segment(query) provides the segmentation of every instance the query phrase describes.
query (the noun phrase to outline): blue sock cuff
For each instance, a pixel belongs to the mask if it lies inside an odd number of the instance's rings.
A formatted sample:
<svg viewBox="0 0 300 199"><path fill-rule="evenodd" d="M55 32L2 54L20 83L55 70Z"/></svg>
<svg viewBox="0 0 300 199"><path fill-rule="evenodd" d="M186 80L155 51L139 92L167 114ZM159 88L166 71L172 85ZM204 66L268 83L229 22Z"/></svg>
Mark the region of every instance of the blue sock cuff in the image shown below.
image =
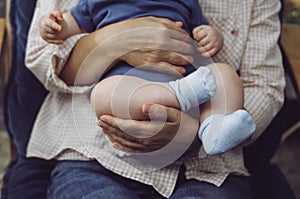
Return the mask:
<svg viewBox="0 0 300 199"><path fill-rule="evenodd" d="M205 102L213 97L216 91L216 84L214 75L211 70L207 67L201 67L196 70L196 71L181 79L175 81L169 82L169 83L171 87L174 91L179 102L182 111L186 111L193 107L199 106L201 104Z"/></svg>

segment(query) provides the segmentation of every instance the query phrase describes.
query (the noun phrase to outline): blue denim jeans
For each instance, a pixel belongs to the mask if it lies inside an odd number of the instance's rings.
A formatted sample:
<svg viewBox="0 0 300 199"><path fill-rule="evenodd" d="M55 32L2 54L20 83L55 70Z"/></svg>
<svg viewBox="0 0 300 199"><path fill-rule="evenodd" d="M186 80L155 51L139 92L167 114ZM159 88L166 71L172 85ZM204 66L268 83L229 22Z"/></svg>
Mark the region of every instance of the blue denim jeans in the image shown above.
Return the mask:
<svg viewBox="0 0 300 199"><path fill-rule="evenodd" d="M34 158L27 158L19 154L17 154L11 161L6 169L5 174L3 178L3 183L1 191L1 199L42 199L46 198L47 192L47 188L50 183L50 174L56 163L56 161L50 161Z"/></svg>
<svg viewBox="0 0 300 199"><path fill-rule="evenodd" d="M146 199L164 199L151 186L132 180L120 176L106 169L96 162L94 161L85 162L77 161L64 161L58 163L51 175L52 182L48 191L48 198L53 199L72 199L76 198L95 199L137 199L141 198ZM182 167L176 187L171 199L211 199L248 199L252 198L252 194L250 186L248 182L248 178L230 175L220 188L209 183L197 181L198 180L186 180L184 174L184 168Z"/></svg>

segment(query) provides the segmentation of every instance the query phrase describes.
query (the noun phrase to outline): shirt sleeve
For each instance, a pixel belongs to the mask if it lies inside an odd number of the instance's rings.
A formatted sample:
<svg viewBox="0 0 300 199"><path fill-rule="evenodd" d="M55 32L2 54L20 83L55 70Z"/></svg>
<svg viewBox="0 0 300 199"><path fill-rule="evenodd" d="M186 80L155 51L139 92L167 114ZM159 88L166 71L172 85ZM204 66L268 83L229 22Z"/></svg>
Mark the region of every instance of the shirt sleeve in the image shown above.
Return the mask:
<svg viewBox="0 0 300 199"><path fill-rule="evenodd" d="M280 2L276 0L257 0L254 4L252 12L252 17L246 46L240 68L240 76L243 82L245 95L245 107L253 117L258 128L251 138L253 140L260 136L273 119L280 109L283 103L285 82L282 58L278 43L278 39L280 34L280 22L278 16L278 12L280 8Z"/></svg>
<svg viewBox="0 0 300 199"><path fill-rule="evenodd" d="M190 27L189 27L192 32L194 28L200 25L207 25L209 24L208 21L203 14L201 7L201 6L198 1L199 0L194 0L193 2L194 4L191 15L191 20L190 18L191 24L190 22Z"/></svg>
<svg viewBox="0 0 300 199"><path fill-rule="evenodd" d="M39 80L43 84L47 90L52 91L58 91L66 93L81 93L88 92L92 86L68 86L64 81L59 78L59 75L69 56L73 48L76 43L84 34L75 35L71 37L64 41L64 44L60 45L56 45L48 43L42 39L39 33L39 22L41 18L44 14L49 12L53 10L58 10L65 11L69 9L74 6L75 2L71 0L60 1L52 0L47 1L38 1L37 4L29 32L26 52L25 63L29 69Z"/></svg>
<svg viewBox="0 0 300 199"><path fill-rule="evenodd" d="M72 7L71 12L73 16L77 22L78 26L88 32L91 32L95 30L96 28L90 13L88 1L86 0L79 0L78 4L73 8Z"/></svg>

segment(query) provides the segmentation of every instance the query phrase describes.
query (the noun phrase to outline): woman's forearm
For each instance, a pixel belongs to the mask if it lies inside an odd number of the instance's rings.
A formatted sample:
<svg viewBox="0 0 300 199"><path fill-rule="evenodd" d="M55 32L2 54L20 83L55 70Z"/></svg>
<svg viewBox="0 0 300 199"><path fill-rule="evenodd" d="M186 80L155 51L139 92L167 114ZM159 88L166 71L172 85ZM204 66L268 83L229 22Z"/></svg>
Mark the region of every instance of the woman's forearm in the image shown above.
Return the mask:
<svg viewBox="0 0 300 199"><path fill-rule="evenodd" d="M113 39L109 39L111 35L117 26L110 26L97 31L86 36L81 38L74 47L72 52L65 66L59 75L61 79L65 81L69 85L84 85L93 83L99 79L103 73L109 69L116 61L118 57L117 52L114 48L116 46ZM97 54L99 56L92 56Z"/></svg>
<svg viewBox="0 0 300 199"><path fill-rule="evenodd" d="M109 25L86 36L80 39L75 46L63 70L61 71L60 76L68 85L84 85L91 84L99 80L102 75L111 68L114 64L120 60L128 62L129 57L134 57L137 63L143 64L154 63L171 63L168 67L177 70L181 70L181 68L175 65L187 64L187 62L182 55L187 55L192 53L193 49L190 43L190 37L185 33L183 29L174 22L167 19L156 18L152 17L143 17L145 18L140 18L128 20ZM142 53L141 56L137 56L132 52L144 49L153 49L153 51ZM167 56L156 53L163 50ZM172 51L176 53L176 55L171 56Z"/></svg>
<svg viewBox="0 0 300 199"><path fill-rule="evenodd" d="M74 48L63 70L61 71L60 76L68 85L82 85L91 84L95 82L118 61L121 56L135 49L133 42L127 37L136 38L132 35L136 31L129 31L135 29L136 24L135 22L131 23L134 20L129 20L109 25L86 36L81 38L77 43Z"/></svg>

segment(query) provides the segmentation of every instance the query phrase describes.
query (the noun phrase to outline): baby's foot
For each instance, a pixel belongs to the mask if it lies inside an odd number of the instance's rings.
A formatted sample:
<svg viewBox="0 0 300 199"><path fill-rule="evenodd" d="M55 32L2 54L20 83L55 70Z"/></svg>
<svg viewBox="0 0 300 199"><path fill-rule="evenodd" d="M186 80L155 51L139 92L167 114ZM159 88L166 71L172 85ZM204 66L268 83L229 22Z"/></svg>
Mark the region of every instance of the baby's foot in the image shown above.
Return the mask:
<svg viewBox="0 0 300 199"><path fill-rule="evenodd" d="M235 147L240 144L248 138L255 130L256 126L253 119L247 111L243 110L239 110L227 115L219 114L213 115L205 119L202 123L199 132L199 137L202 141L202 145L205 151L209 155L214 155L218 154L223 153Z"/></svg>

